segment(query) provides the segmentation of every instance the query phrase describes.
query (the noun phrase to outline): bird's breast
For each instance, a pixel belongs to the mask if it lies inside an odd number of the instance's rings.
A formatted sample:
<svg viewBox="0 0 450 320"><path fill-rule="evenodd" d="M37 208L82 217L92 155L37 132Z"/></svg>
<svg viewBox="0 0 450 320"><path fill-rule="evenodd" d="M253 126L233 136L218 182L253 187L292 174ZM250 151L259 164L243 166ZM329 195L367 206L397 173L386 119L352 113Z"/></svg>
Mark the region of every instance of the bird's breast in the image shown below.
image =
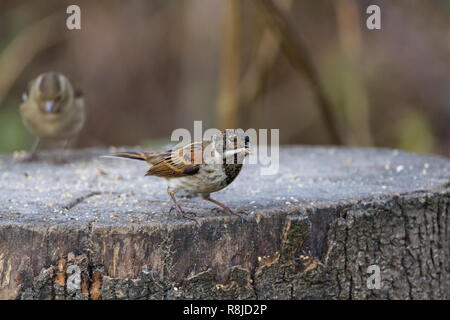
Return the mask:
<svg viewBox="0 0 450 320"><path fill-rule="evenodd" d="M205 194L215 192L220 190L229 185L227 175L222 166L214 165L205 165L201 167L198 173L194 175L168 179L169 190L170 189L176 192L179 191L184 191L190 193L196 194L205 193Z"/></svg>
<svg viewBox="0 0 450 320"><path fill-rule="evenodd" d="M85 117L83 108L67 108L66 112L55 114L48 114L42 113L36 105L29 101L23 105L20 110L26 127L34 134L42 138L61 139L66 139L71 137L80 131L83 125Z"/></svg>

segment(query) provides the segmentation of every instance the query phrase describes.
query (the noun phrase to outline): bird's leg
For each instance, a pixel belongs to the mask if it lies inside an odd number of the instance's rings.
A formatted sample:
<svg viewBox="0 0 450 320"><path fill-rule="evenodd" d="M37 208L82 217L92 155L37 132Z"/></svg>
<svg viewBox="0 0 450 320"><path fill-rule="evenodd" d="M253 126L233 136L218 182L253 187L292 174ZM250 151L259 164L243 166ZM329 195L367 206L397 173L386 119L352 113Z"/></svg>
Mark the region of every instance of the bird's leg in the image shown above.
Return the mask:
<svg viewBox="0 0 450 320"><path fill-rule="evenodd" d="M67 140L64 140L62 147L63 154L67 149L67 145L68 146L70 140L69 139L65 139Z"/></svg>
<svg viewBox="0 0 450 320"><path fill-rule="evenodd" d="M218 201L211 198L209 194L204 194L202 197L203 199L211 202L223 208L227 213L238 216L246 220L246 217L245 217L240 214L236 213L233 211L226 205Z"/></svg>
<svg viewBox="0 0 450 320"><path fill-rule="evenodd" d="M32 161L36 159L37 157L37 150L40 144L40 138L38 137L36 137L35 141L29 153L25 159L25 161Z"/></svg>
<svg viewBox="0 0 450 320"><path fill-rule="evenodd" d="M187 216L184 212L181 207L176 200L174 193L174 192L169 189L167 191L171 198L174 204L176 209L179 213L183 217L187 219L195 221L199 226L199 222L195 218Z"/></svg>
<svg viewBox="0 0 450 320"><path fill-rule="evenodd" d="M171 191L168 189L167 191L171 198L174 204L177 211L183 216L185 215L181 207L176 200L175 196L173 191Z"/></svg>
<svg viewBox="0 0 450 320"><path fill-rule="evenodd" d="M190 217L187 215L186 215L177 201L174 194L175 194L173 190L172 192L169 188L167 191L171 198L174 204L176 209L182 217L195 221L198 225L198 221L194 218Z"/></svg>
<svg viewBox="0 0 450 320"><path fill-rule="evenodd" d="M64 163L67 162L67 146L70 140L68 139L67 139L63 141L61 153L58 157L58 160L56 160L60 163Z"/></svg>

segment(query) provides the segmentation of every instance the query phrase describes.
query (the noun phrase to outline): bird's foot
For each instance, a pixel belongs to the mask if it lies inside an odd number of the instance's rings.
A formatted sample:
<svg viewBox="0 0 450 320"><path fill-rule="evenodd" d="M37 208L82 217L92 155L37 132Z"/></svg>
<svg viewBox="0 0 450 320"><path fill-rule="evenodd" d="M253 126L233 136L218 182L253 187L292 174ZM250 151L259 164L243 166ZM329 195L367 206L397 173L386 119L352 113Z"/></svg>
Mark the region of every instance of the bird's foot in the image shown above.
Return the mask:
<svg viewBox="0 0 450 320"><path fill-rule="evenodd" d="M176 214L177 217L179 218L183 218L194 221L198 224L200 224L199 223L196 217L195 218L195 214L192 216L189 215L184 212L181 208L181 207L176 206L172 206L170 210L169 209L169 214L175 209L177 213Z"/></svg>
<svg viewBox="0 0 450 320"><path fill-rule="evenodd" d="M65 156L58 156L58 157L54 159L54 163L57 164L65 164L69 163L69 159Z"/></svg>
<svg viewBox="0 0 450 320"><path fill-rule="evenodd" d="M225 209L224 210L226 213L240 217L243 221L248 222L249 220L247 216L239 213L235 212L229 208L228 207Z"/></svg>
<svg viewBox="0 0 450 320"><path fill-rule="evenodd" d="M232 210L226 205L218 201L211 198L209 194L204 194L203 197L203 199L211 202L214 203L224 209L225 212L229 214L239 216L242 220L247 221L248 221L248 218L244 215L242 215L238 213L236 213Z"/></svg>
<svg viewBox="0 0 450 320"><path fill-rule="evenodd" d="M23 162L32 162L38 160L38 156L37 153L29 153L23 158Z"/></svg>

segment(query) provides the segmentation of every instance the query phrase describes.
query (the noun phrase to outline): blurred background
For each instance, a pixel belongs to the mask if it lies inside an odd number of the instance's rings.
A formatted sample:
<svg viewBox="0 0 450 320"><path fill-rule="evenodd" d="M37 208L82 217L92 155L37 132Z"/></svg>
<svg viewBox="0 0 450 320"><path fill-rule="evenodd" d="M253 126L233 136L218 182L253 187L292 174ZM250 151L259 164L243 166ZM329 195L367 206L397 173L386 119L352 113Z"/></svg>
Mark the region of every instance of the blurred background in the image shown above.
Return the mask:
<svg viewBox="0 0 450 320"><path fill-rule="evenodd" d="M1 0L0 5L0 154L31 148L33 138L22 124L18 109L28 81L45 71L57 71L66 74L73 84L84 92L88 117L84 129L72 145L77 148L97 146L151 144L168 141L172 131L178 127L192 129L194 120L203 120L203 128L279 128L281 144L334 144L399 148L404 150L450 156L450 0L400 0L396 1L334 0L313 1L305 0L191 0L73 1ZM81 30L66 29L66 7L75 3L81 7ZM367 30L366 25L366 9L371 3L381 7L381 30Z"/></svg>

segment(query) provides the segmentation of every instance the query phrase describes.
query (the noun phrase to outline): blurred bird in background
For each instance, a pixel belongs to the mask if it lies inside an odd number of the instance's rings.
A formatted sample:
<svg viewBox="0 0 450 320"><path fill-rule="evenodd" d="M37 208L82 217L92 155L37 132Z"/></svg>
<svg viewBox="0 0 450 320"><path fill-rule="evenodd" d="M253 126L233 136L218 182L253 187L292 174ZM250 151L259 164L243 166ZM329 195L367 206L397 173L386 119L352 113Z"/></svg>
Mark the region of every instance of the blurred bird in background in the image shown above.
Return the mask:
<svg viewBox="0 0 450 320"><path fill-rule="evenodd" d="M79 133L83 126L85 119L84 100L80 91L75 91L69 81L64 75L54 72L47 72L40 75L30 82L28 92L23 94L23 102L20 107L20 111L24 124L31 133L36 136L35 142L26 160L32 160L36 159L38 146L42 140L62 140L65 148L69 140Z"/></svg>

